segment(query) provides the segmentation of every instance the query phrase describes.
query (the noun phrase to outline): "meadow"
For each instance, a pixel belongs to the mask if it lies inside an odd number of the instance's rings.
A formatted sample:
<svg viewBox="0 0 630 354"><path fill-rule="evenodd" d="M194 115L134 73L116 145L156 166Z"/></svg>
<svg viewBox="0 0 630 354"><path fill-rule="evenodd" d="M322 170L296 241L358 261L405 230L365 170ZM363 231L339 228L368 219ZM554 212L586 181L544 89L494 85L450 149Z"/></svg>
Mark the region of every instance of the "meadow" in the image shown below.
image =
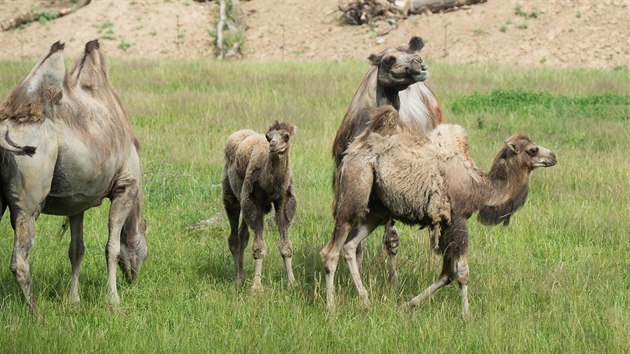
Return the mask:
<svg viewBox="0 0 630 354"><path fill-rule="evenodd" d="M630 200L630 74L629 70L595 70L503 67L487 65L444 65L429 59L431 75L428 82L442 102L448 122L461 124L469 134L473 157L479 167L486 171L504 139L516 132L527 132L533 141L556 152L558 166L533 172L528 201L506 227L483 227L472 217L469 221L469 298L473 318L463 321L457 286L445 287L419 308L402 312L399 305L415 296L438 276L440 267L431 260L427 231L400 225L399 287L387 284L387 264L381 252L381 227L370 237L361 273L373 304L369 309L361 307L345 264L340 261L336 278L337 308L333 313L325 310L324 276L319 253L332 233L331 142L351 98L368 67L365 62L259 63L196 61L111 61L109 71L141 144L149 255L136 283L127 286L119 272L120 311L112 312L106 303L105 251L108 202L85 213L85 251L80 280L81 306L67 304L71 268L67 254L70 235L58 236L62 218L43 215L38 222L36 243L30 256L33 280L41 318L33 320L9 268L13 238L7 214L0 225L0 352L323 352L630 352L630 244L629 240ZM249 290L254 268L249 245L245 255L246 286L238 291L233 284L232 258L227 246L228 224L222 207L220 182L225 138L242 127L263 131L277 118L297 125L291 156L298 202L297 216L289 231L294 250L294 267L298 288L288 289L272 213L267 217L266 236L268 250L263 269L264 293L254 296ZM0 96L2 100L25 75L34 62L0 62ZM202 231L190 232L185 228L211 216L215 221Z"/></svg>

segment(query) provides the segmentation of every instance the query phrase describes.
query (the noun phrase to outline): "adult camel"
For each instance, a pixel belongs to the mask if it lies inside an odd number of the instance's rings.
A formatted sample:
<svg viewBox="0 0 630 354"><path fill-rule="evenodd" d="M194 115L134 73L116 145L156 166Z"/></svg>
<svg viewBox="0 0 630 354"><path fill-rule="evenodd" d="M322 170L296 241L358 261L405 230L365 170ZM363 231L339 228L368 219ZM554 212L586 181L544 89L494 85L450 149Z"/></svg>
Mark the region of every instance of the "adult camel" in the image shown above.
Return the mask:
<svg viewBox="0 0 630 354"><path fill-rule="evenodd" d="M32 313L36 314L36 300L32 290L30 269L28 256L35 240L35 223L41 213L68 216L71 229L71 240L69 249L72 271L69 300L74 303L79 303L78 285L79 269L84 252L83 233L83 217L86 210L101 204L105 197L111 200L108 225L109 235L106 247L108 301L115 307L120 301L116 286L116 264L120 265L128 281L133 281L148 253L145 239L146 225L139 217L142 200L141 174L138 142L134 136L125 111L109 80L106 66L98 40L86 43L84 54L74 65L70 73L66 73L63 55L64 44L56 41L0 107L0 176L0 219L8 206L14 234L14 248L10 267L16 278Z"/></svg>
<svg viewBox="0 0 630 354"><path fill-rule="evenodd" d="M427 66L419 54L424 45L423 40L419 37L413 36L407 45L383 50L380 54L371 54L368 59L372 65L361 83L346 112L333 143L333 156L335 163L335 172L337 176L345 151L356 136L360 135L367 127L372 109L389 104L399 111L399 119L406 124L419 135L424 135L432 130L439 124L444 123L444 114L437 97L424 81L428 78ZM390 262L389 277L392 282L397 282L396 265L395 258L399 242L399 236L392 220L385 224L383 243L389 257ZM360 267L362 257L363 243L357 249L357 259Z"/></svg>

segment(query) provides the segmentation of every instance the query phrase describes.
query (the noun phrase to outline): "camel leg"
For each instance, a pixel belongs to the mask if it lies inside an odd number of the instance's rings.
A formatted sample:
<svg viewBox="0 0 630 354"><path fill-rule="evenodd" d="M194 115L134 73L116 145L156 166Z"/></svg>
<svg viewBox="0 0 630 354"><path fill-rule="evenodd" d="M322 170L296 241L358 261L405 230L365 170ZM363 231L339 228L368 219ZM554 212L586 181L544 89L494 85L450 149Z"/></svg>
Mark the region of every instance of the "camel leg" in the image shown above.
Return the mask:
<svg viewBox="0 0 630 354"><path fill-rule="evenodd" d="M365 222L356 228L356 233L353 238L348 241L343 247L343 253L345 258L359 296L362 302L365 306L369 306L370 302L368 297L368 293L362 283L356 257L357 253L356 251L358 246L366 240L367 236L380 224L372 219L368 218Z"/></svg>
<svg viewBox="0 0 630 354"><path fill-rule="evenodd" d="M81 213L74 216L69 217L71 232L71 239L68 252L68 255L71 262L72 273L69 294L69 302L75 304L79 304L80 298L78 290L79 284L79 278L80 266L84 253L83 230L83 221L84 213Z"/></svg>
<svg viewBox="0 0 630 354"><path fill-rule="evenodd" d="M114 192L111 199L108 224L109 234L108 241L106 247L106 255L108 274L108 280L107 287L109 304L115 308L119 306L120 300L117 290L116 281L116 268L118 264L120 253L120 238L123 225L129 214L138 195L138 185L137 180L130 178L120 178L118 184L113 187Z"/></svg>
<svg viewBox="0 0 630 354"><path fill-rule="evenodd" d="M385 231L383 237L383 245L388 255L389 261L389 271L388 278L391 284L398 285L398 278L396 266L396 257L400 239L398 232L394 225L395 221L391 218L385 225Z"/></svg>
<svg viewBox="0 0 630 354"><path fill-rule="evenodd" d="M344 222L336 222L332 237L324 248L320 253L326 274L326 285L327 307L330 309L334 307L334 276L340 253L341 250L352 227L351 227L350 223Z"/></svg>
<svg viewBox="0 0 630 354"><path fill-rule="evenodd" d="M273 204L276 211L276 222L280 235L280 240L279 244L280 252L284 260L289 286L294 287L297 285L292 268L292 244L288 235L288 228L295 214L296 206L296 199L289 193L289 197Z"/></svg>
<svg viewBox="0 0 630 354"><path fill-rule="evenodd" d="M239 230L240 204L237 198L230 191L226 191L224 185L224 194L223 198L224 208L228 217L230 228L230 234L228 238L228 244L230 252L232 253L234 265L235 283L238 288L243 284L244 278L242 271L243 259L243 251L241 247L242 240L241 239ZM243 224L243 226L246 230L247 226Z"/></svg>
<svg viewBox="0 0 630 354"><path fill-rule="evenodd" d="M22 291L32 314L36 316L37 310L35 297L32 290L30 268L28 257L35 240L35 216L30 216L20 215L13 221L14 231L14 248L10 268L14 275Z"/></svg>
<svg viewBox="0 0 630 354"><path fill-rule="evenodd" d="M266 252L266 246L263 234L264 214L263 207L257 204L249 198L242 199L241 205L244 219L246 223L254 232L255 236L252 249L255 262L254 276L252 288L252 292L258 292L263 290L261 279L263 259L264 259Z"/></svg>
<svg viewBox="0 0 630 354"><path fill-rule="evenodd" d="M464 318L470 317L470 313L467 293L468 275L468 270L467 257L465 253L458 258L454 264L455 270L454 268L455 278L459 284L462 306L462 314Z"/></svg>
<svg viewBox="0 0 630 354"><path fill-rule="evenodd" d="M442 274L439 278L421 293L406 304L409 307L414 307L420 304L432 295L438 290L451 282L447 274Z"/></svg>

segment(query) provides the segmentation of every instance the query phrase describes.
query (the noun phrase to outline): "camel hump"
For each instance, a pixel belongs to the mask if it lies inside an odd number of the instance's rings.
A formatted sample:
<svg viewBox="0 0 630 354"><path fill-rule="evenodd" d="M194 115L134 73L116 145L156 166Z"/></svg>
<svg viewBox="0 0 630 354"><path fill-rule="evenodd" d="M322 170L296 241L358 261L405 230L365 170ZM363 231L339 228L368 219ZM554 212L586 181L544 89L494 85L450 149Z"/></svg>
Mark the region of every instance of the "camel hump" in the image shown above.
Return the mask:
<svg viewBox="0 0 630 354"><path fill-rule="evenodd" d="M238 148L244 140L251 136L259 135L258 133L252 130L245 129L234 132L230 135L226 141L224 152L225 159L229 164L235 161Z"/></svg>
<svg viewBox="0 0 630 354"><path fill-rule="evenodd" d="M103 55L100 50L100 43L97 38L86 43L83 55L76 61L71 71L70 76L74 87L79 87L85 90L92 91L100 87L106 88L109 87L109 82L107 66Z"/></svg>
<svg viewBox="0 0 630 354"><path fill-rule="evenodd" d="M432 143L436 145L441 152L446 153L464 154L467 155L469 151L469 143L467 134L465 130L462 126L454 124L440 124L430 134L430 139Z"/></svg>
<svg viewBox="0 0 630 354"><path fill-rule="evenodd" d="M403 128L403 124L400 119L398 111L392 105L386 105L380 107L374 108L371 112L370 122L367 131L381 135L391 135L402 132Z"/></svg>
<svg viewBox="0 0 630 354"><path fill-rule="evenodd" d="M53 44L48 52L43 55L28 74L22 81L11 93L5 102L0 107L0 122L7 119L20 122L38 122L44 120L44 111L48 103L58 103L63 96L63 87L66 74L63 52L64 44L58 41Z"/></svg>

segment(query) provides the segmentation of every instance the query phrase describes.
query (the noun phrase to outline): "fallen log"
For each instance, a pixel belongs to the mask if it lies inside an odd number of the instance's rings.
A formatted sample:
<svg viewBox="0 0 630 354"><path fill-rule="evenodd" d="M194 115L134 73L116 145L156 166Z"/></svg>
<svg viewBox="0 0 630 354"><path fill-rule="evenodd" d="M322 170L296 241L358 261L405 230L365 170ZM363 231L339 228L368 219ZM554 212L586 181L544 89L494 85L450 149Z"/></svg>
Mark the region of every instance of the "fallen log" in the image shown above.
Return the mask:
<svg viewBox="0 0 630 354"><path fill-rule="evenodd" d="M428 10L435 13L459 7L466 5L470 5L487 2L487 0L410 0L410 12L414 14L421 14Z"/></svg>
<svg viewBox="0 0 630 354"><path fill-rule="evenodd" d="M422 14L428 11L434 13L453 10L462 6L487 2L487 0L348 0L341 2L338 6L339 10L343 13L342 19L346 24L353 25L371 24L380 20L392 20L397 21L405 18L410 14Z"/></svg>
<svg viewBox="0 0 630 354"><path fill-rule="evenodd" d="M41 18L49 19L53 19L65 16L89 4L92 0L82 0L73 5L59 8L54 8L40 9L24 12L15 17L3 20L0 24L0 29L3 31L7 31L19 27L20 25L32 22L37 21Z"/></svg>

